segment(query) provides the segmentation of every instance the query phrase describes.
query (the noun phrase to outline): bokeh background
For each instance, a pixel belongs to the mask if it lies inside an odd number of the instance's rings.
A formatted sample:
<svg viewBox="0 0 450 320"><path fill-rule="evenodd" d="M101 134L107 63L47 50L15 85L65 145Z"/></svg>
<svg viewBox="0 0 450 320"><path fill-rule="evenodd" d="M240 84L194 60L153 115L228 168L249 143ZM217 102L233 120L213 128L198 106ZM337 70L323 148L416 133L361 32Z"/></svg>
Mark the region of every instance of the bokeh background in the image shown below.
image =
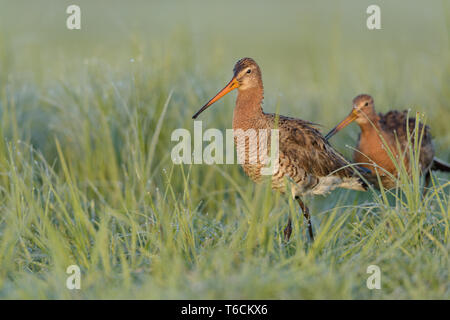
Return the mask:
<svg viewBox="0 0 450 320"><path fill-rule="evenodd" d="M82 30L69 31L64 25L68 15L64 12L71 1L42 1L35 3L25 1L1 2L1 74L2 88L7 81L15 78L37 81L43 85L62 80L71 85L79 85L78 81L87 68L96 69L105 76L128 72L144 73L149 77L156 75L167 79L168 86L175 88L175 96L183 96L180 91L185 89L201 103L223 85L230 77L233 65L240 57L251 56L262 66L265 88L265 108L272 111L278 101L282 112L323 124L327 129L348 112L352 98L363 91L374 95L379 112L397 108L425 112L432 122L438 148L446 150L449 142L444 132L448 111L449 21L449 2L444 0L424 4L420 1L378 1L382 16L382 30L371 31L366 28L366 8L372 3L368 1L318 1L314 3L303 1L284 1L280 4L263 1L227 2L193 1L186 3L179 1L160 2L150 1L135 1L125 4L120 1L79 1L82 13ZM226 97L227 108L218 107L207 118L230 119L232 112L230 105L235 97ZM191 101L178 110L181 122L173 123L175 128L198 107L197 101ZM342 139L351 134L350 130L342 134Z"/></svg>

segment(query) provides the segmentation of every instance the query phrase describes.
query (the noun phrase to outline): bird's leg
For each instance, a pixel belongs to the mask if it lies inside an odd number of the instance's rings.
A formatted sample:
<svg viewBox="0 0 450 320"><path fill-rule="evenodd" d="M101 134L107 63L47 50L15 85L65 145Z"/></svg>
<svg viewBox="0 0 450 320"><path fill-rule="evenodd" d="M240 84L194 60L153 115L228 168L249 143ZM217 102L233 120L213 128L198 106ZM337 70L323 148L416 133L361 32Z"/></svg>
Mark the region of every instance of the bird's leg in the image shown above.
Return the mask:
<svg viewBox="0 0 450 320"><path fill-rule="evenodd" d="M289 217L288 220L288 222L284 230L284 238L285 242L288 242L290 238L292 232L292 228L291 217Z"/></svg>
<svg viewBox="0 0 450 320"><path fill-rule="evenodd" d="M304 203L299 196L295 196L295 198L297 201L301 209L306 220L309 236L312 242L313 240L314 242L314 235L311 220L309 210L307 206Z"/></svg>
<svg viewBox="0 0 450 320"><path fill-rule="evenodd" d="M422 196L425 197L428 191L428 187L430 183L431 177L431 170L428 170L425 175L425 179L423 189Z"/></svg>

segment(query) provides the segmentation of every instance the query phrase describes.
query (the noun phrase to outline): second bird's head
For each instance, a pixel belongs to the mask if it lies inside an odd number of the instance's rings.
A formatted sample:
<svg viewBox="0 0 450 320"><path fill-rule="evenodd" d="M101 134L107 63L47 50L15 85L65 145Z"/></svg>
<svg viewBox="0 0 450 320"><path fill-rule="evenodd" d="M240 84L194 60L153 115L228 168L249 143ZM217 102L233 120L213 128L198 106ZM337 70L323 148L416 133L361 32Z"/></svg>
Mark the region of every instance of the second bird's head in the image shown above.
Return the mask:
<svg viewBox="0 0 450 320"><path fill-rule="evenodd" d="M198 111L192 118L196 119L200 113L201 113L214 103L230 92L237 88L240 91L248 90L254 88L262 87L262 81L261 72L259 67L257 63L251 58L241 58L235 65L233 71L233 76L230 82L221 90Z"/></svg>
<svg viewBox="0 0 450 320"><path fill-rule="evenodd" d="M325 138L327 140L337 133L339 131L344 128L352 122L356 121L360 126L365 124L370 123L373 113L375 115L374 102L373 98L369 95L365 94L361 94L353 99L352 110L348 116L343 120L326 135Z"/></svg>

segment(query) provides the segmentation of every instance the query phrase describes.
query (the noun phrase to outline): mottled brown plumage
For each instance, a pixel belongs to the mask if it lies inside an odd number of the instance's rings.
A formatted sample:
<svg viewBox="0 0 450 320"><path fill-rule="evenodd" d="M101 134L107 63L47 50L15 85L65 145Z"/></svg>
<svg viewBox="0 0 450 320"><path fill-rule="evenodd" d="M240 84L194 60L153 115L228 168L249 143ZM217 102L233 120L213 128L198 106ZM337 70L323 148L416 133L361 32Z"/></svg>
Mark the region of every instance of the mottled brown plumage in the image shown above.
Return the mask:
<svg viewBox="0 0 450 320"><path fill-rule="evenodd" d="M396 186L397 182L395 178L398 174L398 165L394 163L389 155L389 151L399 161L403 158L404 164L408 174L411 174L409 143L414 145L416 124L416 119L408 116L408 111L390 111L385 114L375 112L374 101L370 95L362 94L353 99L353 106L351 114L327 134L326 138L329 138L354 120L357 122L361 130L356 146L354 154L354 162L371 170L374 176L378 172L384 188L390 189ZM448 171L450 168L442 161L434 157L435 152L429 127L419 122L417 126L418 131L417 133L420 143L419 163L421 172L426 174L426 184L428 184L429 174L430 170L437 169L440 164L441 170Z"/></svg>
<svg viewBox="0 0 450 320"><path fill-rule="evenodd" d="M313 238L308 209L301 200L302 196L308 194L325 194L338 187L360 190L366 190L366 185L360 178L359 174L367 174L364 170L351 168L345 158L333 149L311 122L262 112L262 102L264 92L260 68L252 58L245 58L238 61L234 68L233 78L227 86L222 90L194 115L194 118L213 103L232 90L238 87L238 94L233 119L233 126L238 154L243 160L242 166L246 174L256 183L262 179L261 170L265 165L257 155L270 153L270 129L279 129L279 168L272 173L272 188L281 192L286 192L286 178L290 182L292 194L299 203L307 220L310 237ZM255 135L257 139L256 147L250 145L250 138L248 134L252 130L267 130L268 136L266 141L259 139L259 135ZM289 238L291 230L290 219L284 235ZM255 163L250 160L258 158Z"/></svg>
<svg viewBox="0 0 450 320"><path fill-rule="evenodd" d="M365 185L346 160L329 145L318 130L314 128L312 123L298 119L283 116L279 116L277 123L275 120L277 115L261 112L260 116L256 118L242 117L239 112L233 119L233 127L235 131L236 146L240 145L238 141L240 136L239 129L246 133L249 129L279 129L279 166L272 176L272 188L285 193L285 176L295 183L291 185L293 194L300 197L309 194L325 194L337 187L341 187L359 190L365 190ZM250 164L249 159L252 154L247 140L242 151L237 153L246 160L242 165L244 171L253 181L258 182L262 179L261 168L265 165L259 161L255 164ZM258 139L256 150L261 154L270 154L270 131L267 144L261 146Z"/></svg>

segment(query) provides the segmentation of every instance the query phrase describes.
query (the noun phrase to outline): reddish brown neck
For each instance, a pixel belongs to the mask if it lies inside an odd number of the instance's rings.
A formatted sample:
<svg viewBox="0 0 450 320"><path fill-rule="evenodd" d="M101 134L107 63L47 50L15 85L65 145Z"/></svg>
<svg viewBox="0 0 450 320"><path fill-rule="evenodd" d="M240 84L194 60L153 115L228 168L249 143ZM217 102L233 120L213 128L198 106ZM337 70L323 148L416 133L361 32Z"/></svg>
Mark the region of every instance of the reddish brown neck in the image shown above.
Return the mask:
<svg viewBox="0 0 450 320"><path fill-rule="evenodd" d="M362 135L369 135L373 134L378 135L377 131L380 131L380 127L379 122L380 118L379 117L376 113L373 113L368 115L368 119L363 123L359 123Z"/></svg>
<svg viewBox="0 0 450 320"><path fill-rule="evenodd" d="M263 117L262 103L264 90L262 86L259 86L239 91L238 94L234 111L233 122L233 128L247 128L252 120Z"/></svg>

